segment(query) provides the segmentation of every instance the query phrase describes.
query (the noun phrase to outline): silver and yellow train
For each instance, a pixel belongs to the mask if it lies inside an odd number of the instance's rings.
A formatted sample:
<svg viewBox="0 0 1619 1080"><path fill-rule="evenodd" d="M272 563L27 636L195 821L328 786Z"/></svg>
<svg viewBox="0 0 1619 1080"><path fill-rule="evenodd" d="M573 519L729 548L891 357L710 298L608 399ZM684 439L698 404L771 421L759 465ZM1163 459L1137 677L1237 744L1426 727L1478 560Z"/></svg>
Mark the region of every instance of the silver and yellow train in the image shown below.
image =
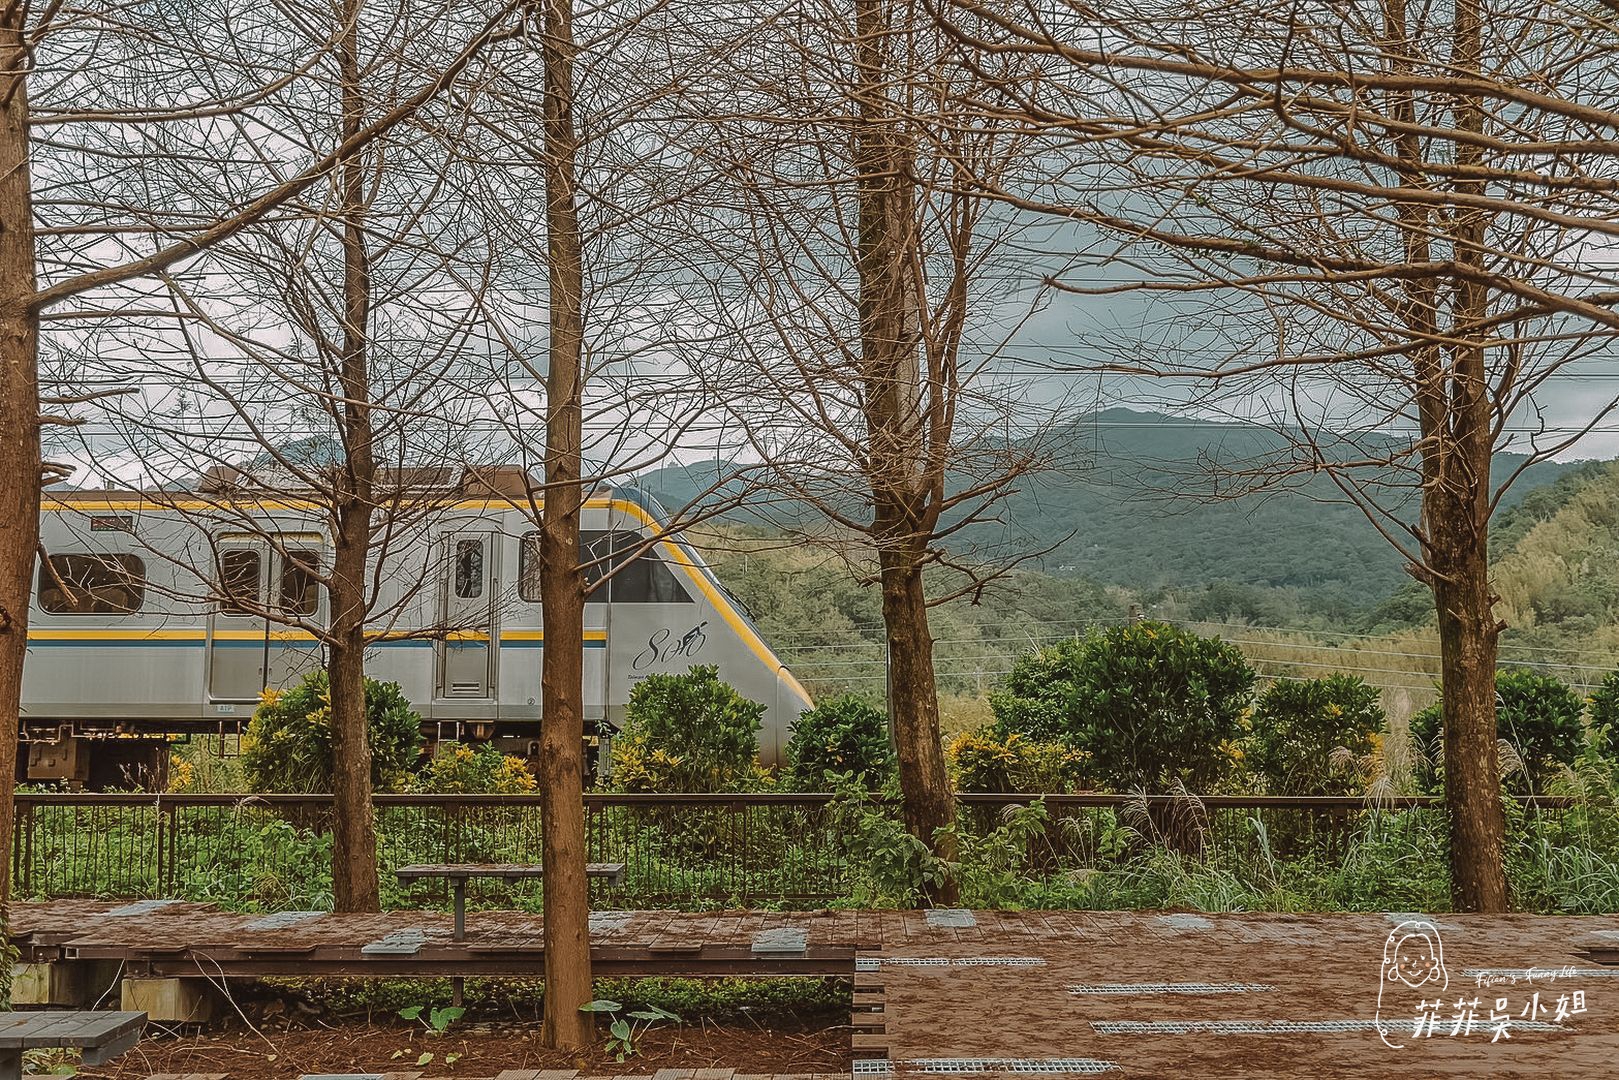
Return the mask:
<svg viewBox="0 0 1619 1080"><path fill-rule="evenodd" d="M245 725L264 689L284 687L324 662L316 635L288 626L323 624L328 603L316 568L331 561L321 510L295 500L79 490L50 497L41 522L43 550L30 617L19 766L29 780L64 779L98 785L128 782L133 768L161 771L169 737L186 733L233 733ZM393 539L374 605L387 623L366 656L369 677L398 683L422 716L429 738L492 741L518 756L532 755L538 730L543 622L538 593L536 526L522 503L509 497L447 499ZM615 491L590 497L582 516L582 542L610 573L586 603L585 717L616 725L638 680L709 663L745 696L767 705L759 750L767 765L779 759L791 722L811 704L808 696L690 544L661 532L659 508L633 492Z"/></svg>

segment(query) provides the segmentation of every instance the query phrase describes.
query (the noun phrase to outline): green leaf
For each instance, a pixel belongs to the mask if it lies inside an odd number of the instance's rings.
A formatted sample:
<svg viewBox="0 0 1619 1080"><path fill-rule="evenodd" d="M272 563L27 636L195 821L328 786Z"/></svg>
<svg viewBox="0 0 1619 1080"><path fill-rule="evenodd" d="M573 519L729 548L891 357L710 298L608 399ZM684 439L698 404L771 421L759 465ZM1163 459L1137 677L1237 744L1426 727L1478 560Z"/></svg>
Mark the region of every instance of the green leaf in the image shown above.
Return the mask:
<svg viewBox="0 0 1619 1080"><path fill-rule="evenodd" d="M452 1065L460 1059L462 1055L459 1053L448 1053L445 1057L445 1063L448 1065Z"/></svg>
<svg viewBox="0 0 1619 1080"><path fill-rule="evenodd" d="M434 1054L430 1052L423 1052L418 1058L416 1062L417 1066L424 1066L430 1063L434 1060Z"/></svg>
<svg viewBox="0 0 1619 1080"><path fill-rule="evenodd" d="M631 1012L626 1015L635 1019L651 1021L661 1020L679 1023L681 1019L676 1015L656 1005L648 1004L643 1009Z"/></svg>
<svg viewBox="0 0 1619 1080"><path fill-rule="evenodd" d="M424 1008L422 1005L415 1005L400 1009L398 1015L402 1018L409 1020L414 1020L419 1019Z"/></svg>
<svg viewBox="0 0 1619 1080"><path fill-rule="evenodd" d="M629 1022L623 1018L616 1018L610 1026L610 1030L614 1036L627 1043L631 1037L631 1028Z"/></svg>
<svg viewBox="0 0 1619 1080"><path fill-rule="evenodd" d="M48 1075L72 1077L78 1074L77 1067L70 1063L60 1063L51 1067Z"/></svg>
<svg viewBox="0 0 1619 1080"><path fill-rule="evenodd" d="M596 999L580 1006L579 1011L595 1013L604 1012L616 1012L622 1009L621 1003L607 999Z"/></svg>

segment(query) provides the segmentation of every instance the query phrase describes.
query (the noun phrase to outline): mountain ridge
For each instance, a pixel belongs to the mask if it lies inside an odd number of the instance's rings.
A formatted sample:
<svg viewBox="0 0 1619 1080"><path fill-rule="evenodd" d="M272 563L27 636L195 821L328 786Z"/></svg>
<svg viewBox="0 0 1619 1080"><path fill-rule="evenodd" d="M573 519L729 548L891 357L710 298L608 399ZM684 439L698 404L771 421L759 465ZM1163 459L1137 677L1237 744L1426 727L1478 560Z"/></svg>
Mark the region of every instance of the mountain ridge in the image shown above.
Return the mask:
<svg viewBox="0 0 1619 1080"><path fill-rule="evenodd" d="M1326 614L1362 616L1398 593L1410 580L1397 551L1324 474L1306 475L1265 489L1228 496L1220 489L1221 480L1287 452L1287 436L1263 425L1190 419L1116 407L1083 416L1045 440L1063 466L1023 477L999 507L1004 524L970 527L956 537L957 548L970 557L973 549L1045 551L1033 568L1144 593L1166 589L1186 590L1224 584L1295 593L1304 607ZM735 468L724 461L691 466L666 466L640 475L639 485L670 507L687 505ZM1497 510L1498 523L1521 501L1592 462L1540 462L1523 471ZM1378 432L1341 435L1343 445L1388 452L1406 444ZM1503 476L1524 462L1522 454L1497 454L1494 475ZM772 514L778 521L814 511L773 502ZM724 515L733 522L762 522L745 508Z"/></svg>

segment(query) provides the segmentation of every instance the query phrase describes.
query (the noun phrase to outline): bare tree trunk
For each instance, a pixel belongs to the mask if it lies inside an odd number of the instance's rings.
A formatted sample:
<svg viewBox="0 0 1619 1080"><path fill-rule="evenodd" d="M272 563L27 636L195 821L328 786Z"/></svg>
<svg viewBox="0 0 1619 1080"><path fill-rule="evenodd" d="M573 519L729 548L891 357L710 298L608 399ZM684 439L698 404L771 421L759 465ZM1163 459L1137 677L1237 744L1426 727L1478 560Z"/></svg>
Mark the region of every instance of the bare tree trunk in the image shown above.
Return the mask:
<svg viewBox="0 0 1619 1080"><path fill-rule="evenodd" d="M329 587L332 624L329 661L334 806L333 841L334 904L337 911L379 911L380 903L364 673L366 564L371 542L375 471L369 400L368 344L371 291L369 256L364 232L366 171L360 158L352 156L342 164L344 307L343 346L339 383L344 397L337 409L345 459L334 468L334 565ZM343 90L342 140L346 141L361 129L364 120L357 47L360 0L344 4L342 33L338 48Z"/></svg>
<svg viewBox="0 0 1619 1080"><path fill-rule="evenodd" d="M891 717L895 735L904 818L909 831L930 846L938 857L952 861L957 855L953 838L938 833L955 822L956 812L943 754L931 635L921 567L913 557L885 549L881 554L882 604L890 661ZM959 890L953 877L929 890L930 899L939 904L955 904Z"/></svg>
<svg viewBox="0 0 1619 1080"><path fill-rule="evenodd" d="M333 777L333 882L335 911L370 912L380 911L380 900L371 776L371 752L367 737L367 717L364 696L363 629L358 625L333 636L329 649ZM348 571L334 568L334 583ZM333 588L335 606L339 589Z"/></svg>
<svg viewBox="0 0 1619 1080"><path fill-rule="evenodd" d="M1455 209L1450 220L1452 255L1458 265L1474 272L1454 278L1452 369L1449 381L1451 450L1437 485L1424 488L1424 517L1430 531L1441 656L1446 801L1451 823L1452 901L1459 910L1505 912L1511 903L1505 865L1505 822L1501 801L1495 687L1499 626L1493 611L1495 597L1490 589L1487 539L1494 437L1485 348L1473 327L1481 325L1490 305L1482 279L1488 219L1484 211L1476 207ZM1462 0L1456 5L1453 55L1460 70L1478 72L1481 60L1481 28L1478 0ZM1455 129L1477 136L1483 131L1483 110L1476 96L1459 97L1455 112ZM1455 158L1459 168L1480 168L1483 151L1476 141L1458 139ZM1473 196L1482 195L1484 184L1466 180L1457 186Z"/></svg>
<svg viewBox="0 0 1619 1080"><path fill-rule="evenodd" d="M884 620L890 652L892 717L907 828L942 858L954 858L953 844L937 831L954 823L955 815L940 739L937 693L922 571L942 489L942 446L931 441L938 431L941 386L923 386L919 236L915 216L915 149L900 128L903 118L889 98L897 30L893 22L905 5L891 0L856 0L858 92L855 165L859 224L858 268L863 396L870 451L865 466L873 500L873 535L879 546ZM951 880L928 890L934 902L955 902L956 884Z"/></svg>
<svg viewBox="0 0 1619 1080"><path fill-rule="evenodd" d="M28 614L39 535L41 465L37 356L39 319L34 304L36 277L28 144L28 100L25 74L31 59L22 28L27 7L12 4L0 24L0 158L0 364L0 500L0 672L0 904L9 897L16 763L22 677L27 645Z"/></svg>
<svg viewBox="0 0 1619 1080"><path fill-rule="evenodd" d="M573 119L572 0L546 0L543 32L546 226L549 263L549 368L546 381L545 493L540 534L541 590L544 633L539 777L543 827L545 987L542 1041L548 1047L578 1049L590 1045L594 1031L591 1014L579 1011L592 997L583 795L583 671L585 579L580 564L583 356L583 249L577 207L577 137Z"/></svg>
<svg viewBox="0 0 1619 1080"><path fill-rule="evenodd" d="M1434 588L1440 637L1445 785L1445 794L1450 823L1450 852L1453 902L1458 911L1506 912L1510 899L1505 868L1505 824L1501 798L1495 692L1498 631L1488 579L1488 565L1481 545L1458 553Z"/></svg>

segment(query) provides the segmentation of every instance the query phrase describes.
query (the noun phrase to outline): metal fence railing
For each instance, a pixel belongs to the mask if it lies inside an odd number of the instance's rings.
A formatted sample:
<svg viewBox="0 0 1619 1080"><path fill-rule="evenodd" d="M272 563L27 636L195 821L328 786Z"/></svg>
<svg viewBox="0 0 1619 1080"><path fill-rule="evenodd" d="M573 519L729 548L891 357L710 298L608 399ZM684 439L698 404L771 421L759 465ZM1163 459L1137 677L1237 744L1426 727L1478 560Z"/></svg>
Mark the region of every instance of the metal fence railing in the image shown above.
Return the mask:
<svg viewBox="0 0 1619 1080"><path fill-rule="evenodd" d="M98 897L135 899L177 897L259 909L318 909L330 905L330 796L81 794L18 794L13 853L13 895L21 898ZM848 895L852 868L831 795L786 793L654 795L593 793L585 796L588 859L626 864L621 884L593 883L593 902L602 907L798 906L823 904ZM1444 811L1436 799L1386 799L1373 808L1361 799L1246 796L1173 797L1046 795L1047 827L1018 856L1029 875L1103 865L1150 844L1238 853L1259 844L1280 856L1308 849L1334 854L1373 811L1413 822ZM390 870L418 862L540 862L540 800L534 796L380 795L375 800L385 904L397 906L443 902L442 883L397 884ZM984 836L1006 821L1010 807L1030 802L1028 795L959 795L963 836ZM539 886L490 883L475 901L523 906L537 901ZM1539 799L1537 813L1566 806L1570 800Z"/></svg>

